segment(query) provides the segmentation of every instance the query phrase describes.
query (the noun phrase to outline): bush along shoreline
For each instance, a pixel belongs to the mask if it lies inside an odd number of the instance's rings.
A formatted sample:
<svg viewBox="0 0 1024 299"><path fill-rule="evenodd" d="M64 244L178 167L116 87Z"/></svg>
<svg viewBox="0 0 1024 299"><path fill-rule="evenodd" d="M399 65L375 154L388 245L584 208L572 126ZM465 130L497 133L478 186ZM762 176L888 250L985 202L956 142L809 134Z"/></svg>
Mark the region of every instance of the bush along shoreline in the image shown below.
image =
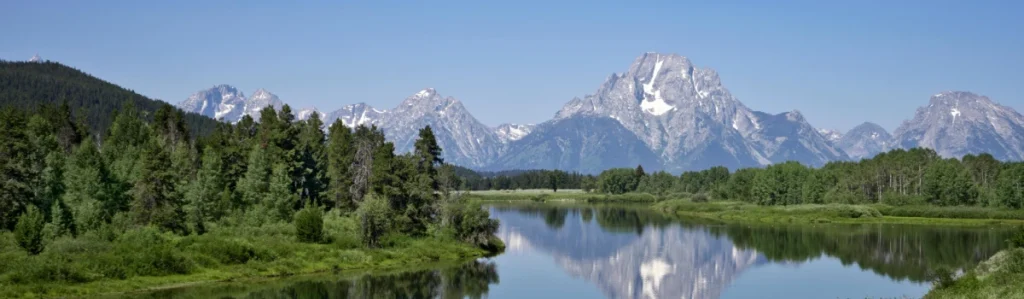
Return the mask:
<svg viewBox="0 0 1024 299"><path fill-rule="evenodd" d="M148 116L126 103L105 132L89 132L66 107L42 106L33 111L0 108L0 175L5 183L0 199L0 297L61 297L173 287L191 283L321 272L411 268L440 263L456 263L504 251L504 244L494 235L500 224L485 210L452 192L461 183L452 166L444 163L441 150L430 127L421 128L412 153L398 154L379 128L360 126L353 129L336 122L326 132L318 116L297 122L289 107L262 109L258 122L248 115L236 124L219 123L210 135L192 138L181 111L167 104Z"/></svg>
<svg viewBox="0 0 1024 299"><path fill-rule="evenodd" d="M933 289L924 298L934 299L939 298L1020 298L1024 297L1024 227L1016 235L1007 240L1007 249L999 252L971 269L942 269L933 274Z"/></svg>

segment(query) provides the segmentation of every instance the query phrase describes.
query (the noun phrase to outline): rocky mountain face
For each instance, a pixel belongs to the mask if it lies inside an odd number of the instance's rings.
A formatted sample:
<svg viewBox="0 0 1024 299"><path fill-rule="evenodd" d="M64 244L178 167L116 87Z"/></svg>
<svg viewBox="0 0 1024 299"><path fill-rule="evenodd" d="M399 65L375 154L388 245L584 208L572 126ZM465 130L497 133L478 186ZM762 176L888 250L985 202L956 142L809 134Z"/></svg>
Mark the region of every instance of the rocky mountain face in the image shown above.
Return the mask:
<svg viewBox="0 0 1024 299"><path fill-rule="evenodd" d="M641 140L661 159L666 169L675 172L721 165L733 168L758 166L790 160L796 160L809 165L821 165L829 161L846 159L845 154L837 150L797 112L772 115L750 109L734 98L722 84L716 70L695 67L688 58L673 54L648 53L637 58L625 74L612 74L594 94L572 100L556 114L556 119L571 118L581 115L609 117L617 121Z"/></svg>
<svg viewBox="0 0 1024 299"><path fill-rule="evenodd" d="M390 141L394 142L398 151L411 151L418 136L419 130L428 125L432 128L439 144L443 149L444 159L449 162L472 167L481 167L492 161L497 155L502 144L493 129L483 124L470 114L459 100L451 97L443 97L433 89L425 89L408 98L396 107L386 112L378 124Z"/></svg>
<svg viewBox="0 0 1024 299"><path fill-rule="evenodd" d="M1024 160L1024 116L1011 108L997 104L987 97L967 92L951 91L937 94L931 97L929 105L918 109L913 119L904 122L893 134L894 147L902 148L925 147L935 149L937 153L945 157L959 157L968 154L988 153L1001 160Z"/></svg>
<svg viewBox="0 0 1024 299"><path fill-rule="evenodd" d="M550 121L537 125L505 124L490 128L472 116L458 99L443 96L428 88L413 94L391 110L379 110L364 103L352 104L327 113L314 108L297 111L300 120L317 113L327 126L340 120L345 126L372 125L380 127L401 152L411 151L420 128L428 125L433 128L448 162L477 169L496 170L544 168L596 173L609 168L641 165L650 170L661 169L675 173L721 166L733 169L793 161L818 167L832 161L867 158L894 148L929 147L948 157L987 152L1002 160L1024 160L1024 117L1012 109L995 103L985 97L966 92L944 92L933 96L929 105L918 110L914 118L903 123L892 136L877 124L865 123L844 134L833 130L817 130L797 111L775 114L756 111L745 106L724 87L716 70L695 66L688 58L673 54L647 53L637 58L625 73L613 74L592 94L573 99L563 106ZM231 122L249 114L258 119L258 111L269 105L279 109L283 104L278 97L260 88L249 97L229 85L219 85L194 94L178 105L184 110Z"/></svg>
<svg viewBox="0 0 1024 299"><path fill-rule="evenodd" d="M260 110L267 106L272 106L276 109L280 109L284 103L275 95L263 89L258 89L249 99L239 90L229 85L218 85L211 88L197 92L178 104L178 107L187 112L193 112L216 119L231 122L236 122L244 116L249 115L258 120Z"/></svg>
<svg viewBox="0 0 1024 299"><path fill-rule="evenodd" d="M878 125L870 122L866 122L855 127L846 133L842 135L834 142L838 148L842 150L852 159L857 160L870 158L880 153L890 149L892 137L885 129Z"/></svg>
<svg viewBox="0 0 1024 299"><path fill-rule="evenodd" d="M657 156L639 139L615 120L609 118L592 116L582 116L570 118L557 119L540 124L528 135L509 144L505 154L499 157L488 167L495 170L518 169L550 169L573 170L585 173L597 173L610 168L643 166L648 170L658 170L663 168Z"/></svg>
<svg viewBox="0 0 1024 299"><path fill-rule="evenodd" d="M430 125L443 151L443 158L448 162L463 166L480 168L491 162L499 153L506 142L499 138L497 133L501 128L490 128L480 122L470 114L460 101L452 97L442 97L435 89L427 88L407 98L395 108L388 110L380 110L364 103L348 105L330 113L322 113L314 109L302 109L296 118L303 120L313 113L320 113L326 127L339 121L344 125L350 127L375 125L383 130L388 140L394 143L397 151L408 152L412 151L420 129ZM516 133L520 139L529 133L530 126L519 126Z"/></svg>
<svg viewBox="0 0 1024 299"><path fill-rule="evenodd" d="M843 133L837 130L827 129L818 129L818 132L828 141L834 143L838 142L843 136Z"/></svg>

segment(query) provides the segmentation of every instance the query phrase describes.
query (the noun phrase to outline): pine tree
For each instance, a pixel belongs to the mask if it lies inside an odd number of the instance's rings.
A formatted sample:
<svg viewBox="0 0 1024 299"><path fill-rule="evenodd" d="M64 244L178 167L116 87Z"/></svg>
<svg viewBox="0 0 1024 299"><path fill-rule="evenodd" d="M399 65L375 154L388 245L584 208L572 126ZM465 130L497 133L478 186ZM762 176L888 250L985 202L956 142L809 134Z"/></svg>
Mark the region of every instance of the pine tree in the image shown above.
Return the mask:
<svg viewBox="0 0 1024 299"><path fill-rule="evenodd" d="M27 140L25 129L27 122L23 113L10 108L0 109L0 229L13 229L17 221L16 217L24 211L27 206L31 203L33 194L30 183L32 178L31 167L31 147Z"/></svg>
<svg viewBox="0 0 1024 299"><path fill-rule="evenodd" d="M249 152L248 167L244 176L237 184L237 188L241 193L241 207L249 207L257 204L261 204L265 195L269 188L269 181L271 169L264 152L263 148L257 145Z"/></svg>
<svg viewBox="0 0 1024 299"><path fill-rule="evenodd" d="M142 225L156 225L167 230L178 231L184 231L186 227L183 218L184 214L180 204L179 195L175 188L177 181L173 173L169 154L160 146L156 140L151 140L145 147L140 162L140 175L132 190L133 199L130 211L135 222Z"/></svg>
<svg viewBox="0 0 1024 299"><path fill-rule="evenodd" d="M190 138L187 127L184 121L184 116L182 111L169 104L164 103L154 114L152 125L156 134L160 136L164 144L173 148L183 143L187 143Z"/></svg>
<svg viewBox="0 0 1024 299"><path fill-rule="evenodd" d="M326 165L325 165L327 153L324 145L326 138L323 131L323 124L319 117L319 113L314 113L301 125L298 140L299 165L298 170L298 190L302 200L315 203L317 205L323 204L323 196L326 195L328 182Z"/></svg>
<svg viewBox="0 0 1024 299"><path fill-rule="evenodd" d="M291 191L291 185L292 181L289 174L288 167L281 162L273 167L266 197L263 201L269 211L273 211L274 215L277 219L290 222L293 215L294 211L301 207L301 201L297 195Z"/></svg>
<svg viewBox="0 0 1024 299"><path fill-rule="evenodd" d="M39 211L37 207L33 206L29 206L24 214L19 217L14 231L17 244L33 255L37 254L43 251L42 235L45 222L43 213Z"/></svg>
<svg viewBox="0 0 1024 299"><path fill-rule="evenodd" d="M108 162L110 171L114 178L121 182L132 185L139 179L141 168L140 161L143 149L151 138L152 134L149 128L132 105L127 105L124 109L118 112L105 139L102 140L102 152L106 161Z"/></svg>
<svg viewBox="0 0 1024 299"><path fill-rule="evenodd" d="M65 189L62 199L67 204L73 212L77 228L82 231L93 229L112 218L114 214L127 209L127 197L125 197L107 169L102 156L91 138L87 138L67 161L66 171L63 178Z"/></svg>
<svg viewBox="0 0 1024 299"><path fill-rule="evenodd" d="M637 178L638 181L641 177L646 176L646 173L642 165L638 165L635 170L635 174Z"/></svg>
<svg viewBox="0 0 1024 299"><path fill-rule="evenodd" d="M73 213L69 208L62 200L58 199L52 206L51 213L51 225L55 228L54 237L57 237L69 235L77 238L78 232Z"/></svg>
<svg viewBox="0 0 1024 299"><path fill-rule="evenodd" d="M419 131L419 136L414 145L414 156L416 157L415 166L417 171L421 173L427 174L430 179L436 179L437 171L436 166L443 164L444 162L441 156L442 150L438 144L434 134L430 126L427 126ZM436 183L432 183L432 184L436 190Z"/></svg>
<svg viewBox="0 0 1024 299"><path fill-rule="evenodd" d="M328 199L333 202L334 206L339 208L346 207L350 210L354 210L356 205L350 192L350 189L353 183L353 174L352 172L355 154L354 143L351 130L341 122L336 122L330 125L328 142L326 150L327 154L327 176L329 180Z"/></svg>
<svg viewBox="0 0 1024 299"><path fill-rule="evenodd" d="M231 204L229 196L226 202L222 192L228 187L221 172L222 167L222 161L219 153L208 146L204 151L201 167L197 173L196 178L189 183L185 194L186 210L195 226L196 221L215 221L227 214Z"/></svg>

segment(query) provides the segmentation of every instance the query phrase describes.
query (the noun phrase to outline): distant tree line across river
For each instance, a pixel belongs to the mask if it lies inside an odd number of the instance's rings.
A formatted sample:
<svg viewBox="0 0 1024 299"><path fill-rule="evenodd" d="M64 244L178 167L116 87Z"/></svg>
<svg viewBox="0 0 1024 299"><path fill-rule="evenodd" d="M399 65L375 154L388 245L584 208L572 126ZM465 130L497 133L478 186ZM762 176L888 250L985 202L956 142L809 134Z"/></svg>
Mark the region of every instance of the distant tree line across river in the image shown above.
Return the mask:
<svg viewBox="0 0 1024 299"><path fill-rule="evenodd" d="M662 171L647 173L642 167L609 169L596 176L556 170L518 170L498 172L475 172L461 167L455 171L463 179L462 188L469 190L560 189L582 189L588 192L619 194L634 192L645 193L666 197L693 197L720 200L737 200L766 205L818 204L823 203L863 204L878 203L897 205L980 206L1019 209L1024 205L1024 162L1001 162L989 154L967 155L959 159L941 157L934 150L923 148L895 149L865 160L831 162L820 168L812 168L796 162L787 162L759 168L747 168L731 171L724 167L714 167L706 170L685 172L678 176Z"/></svg>

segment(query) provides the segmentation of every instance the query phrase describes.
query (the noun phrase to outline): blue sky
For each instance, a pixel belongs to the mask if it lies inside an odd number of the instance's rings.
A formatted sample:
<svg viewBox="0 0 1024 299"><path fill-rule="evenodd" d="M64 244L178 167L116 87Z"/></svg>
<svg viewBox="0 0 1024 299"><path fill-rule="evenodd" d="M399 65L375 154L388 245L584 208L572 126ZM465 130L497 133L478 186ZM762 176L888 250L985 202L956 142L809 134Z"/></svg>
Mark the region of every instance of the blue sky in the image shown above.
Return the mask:
<svg viewBox="0 0 1024 299"><path fill-rule="evenodd" d="M264 87L297 108L312 106L329 111L350 103L361 102L388 109L425 87L435 87L441 94L458 98L484 124L543 122L574 97L594 92L609 74L625 71L636 57L647 51L683 54L699 66L717 69L725 86L750 108L775 113L799 109L814 126L847 130L864 121L872 121L892 130L939 91L967 89L1024 112L1024 98L1020 94L1024 76L1024 1L494 1L234 1L0 1L0 59L23 60L38 52L43 58L63 62L151 97L177 103L196 91L225 82L250 93Z"/></svg>

